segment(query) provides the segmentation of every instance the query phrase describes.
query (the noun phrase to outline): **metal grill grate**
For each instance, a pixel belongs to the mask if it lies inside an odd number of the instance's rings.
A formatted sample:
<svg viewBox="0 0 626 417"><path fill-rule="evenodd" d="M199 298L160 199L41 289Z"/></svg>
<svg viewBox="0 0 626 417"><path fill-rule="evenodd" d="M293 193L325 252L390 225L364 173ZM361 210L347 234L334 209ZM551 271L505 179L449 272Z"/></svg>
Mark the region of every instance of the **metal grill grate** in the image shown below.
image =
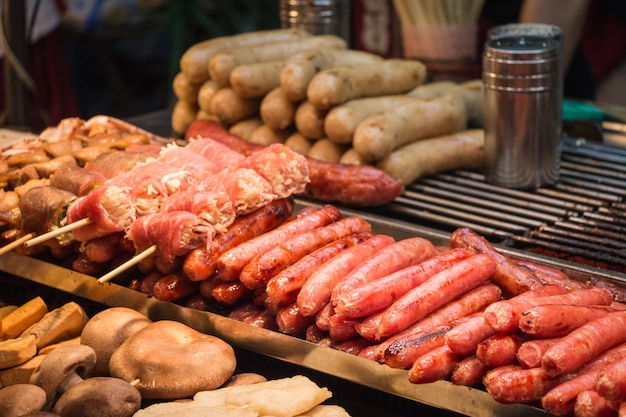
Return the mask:
<svg viewBox="0 0 626 417"><path fill-rule="evenodd" d="M559 181L552 186L531 190L514 190L487 184L482 173L459 170L421 179L406 187L406 193L391 204L375 210L379 214L450 232L459 227L470 227L491 241L512 247L593 265L602 268L626 271L626 149L567 138L563 142Z"/></svg>

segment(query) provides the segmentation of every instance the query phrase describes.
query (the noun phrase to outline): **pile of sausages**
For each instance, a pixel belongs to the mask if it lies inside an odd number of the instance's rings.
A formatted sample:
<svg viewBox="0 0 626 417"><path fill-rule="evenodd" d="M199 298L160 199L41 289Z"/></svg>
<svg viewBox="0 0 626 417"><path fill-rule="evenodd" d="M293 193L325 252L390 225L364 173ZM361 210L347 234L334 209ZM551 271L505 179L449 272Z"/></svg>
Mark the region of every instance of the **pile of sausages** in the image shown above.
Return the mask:
<svg viewBox="0 0 626 417"><path fill-rule="evenodd" d="M385 59L373 53L348 49L345 40L333 35L312 35L300 29L275 29L214 38L191 46L180 59L180 70L173 82L173 90L178 100L172 112L172 128L178 135L183 136L194 120L213 120L228 128L230 132L253 143L265 145L279 142L308 157L326 162L376 166L406 184L421 176L456 168L475 168L483 165L483 129L469 129L482 121L483 86L481 79L460 83L445 81L426 83L427 73L424 63L411 59Z"/></svg>
<svg viewBox="0 0 626 417"><path fill-rule="evenodd" d="M624 372L626 361L626 305L615 300L624 296L624 289L608 286L600 287L571 279L560 271L525 261L516 261L500 254L477 234L463 227L452 234L449 247L438 247L420 237L398 240L373 232L367 223L356 217L342 217L333 205L303 209L285 219L285 205L276 213L271 208L248 216L225 235L223 244L208 251L198 250L184 260L183 273L166 286L152 285L152 295L198 301L198 290L207 309L219 311L214 302L231 318L256 326L284 333L398 368L408 369L408 381L417 384L449 379L454 384L484 388L500 403L524 403L539 406L554 415L607 415L594 412L612 412L615 416L624 399ZM151 291L148 277L135 288Z"/></svg>

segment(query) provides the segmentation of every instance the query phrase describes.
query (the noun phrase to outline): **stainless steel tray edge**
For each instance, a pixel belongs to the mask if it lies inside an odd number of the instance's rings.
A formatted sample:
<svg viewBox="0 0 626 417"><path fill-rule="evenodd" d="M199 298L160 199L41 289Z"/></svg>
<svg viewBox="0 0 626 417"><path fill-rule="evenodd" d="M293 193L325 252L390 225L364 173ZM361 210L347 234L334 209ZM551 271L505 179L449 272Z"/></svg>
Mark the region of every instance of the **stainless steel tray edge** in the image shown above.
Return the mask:
<svg viewBox="0 0 626 417"><path fill-rule="evenodd" d="M96 278L39 260L11 252L0 256L0 270L10 274L112 307L123 306L135 309L153 320L177 320L205 333L220 337L234 346L324 373L387 393L461 414L475 417L518 416L546 416L545 412L535 407L520 404L506 405L498 403L485 391L473 388L457 386L447 381L416 385L409 382L407 371L392 368L352 355L269 330L258 328L212 313L185 308L169 302L160 301L125 287L112 283L99 284Z"/></svg>

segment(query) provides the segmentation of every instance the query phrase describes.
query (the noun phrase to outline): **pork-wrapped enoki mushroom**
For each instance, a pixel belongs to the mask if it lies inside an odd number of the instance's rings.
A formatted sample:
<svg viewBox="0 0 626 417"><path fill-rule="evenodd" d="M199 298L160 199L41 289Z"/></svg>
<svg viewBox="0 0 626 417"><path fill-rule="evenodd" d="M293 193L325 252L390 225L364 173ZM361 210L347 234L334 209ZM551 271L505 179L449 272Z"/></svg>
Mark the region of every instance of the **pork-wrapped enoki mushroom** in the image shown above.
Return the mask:
<svg viewBox="0 0 626 417"><path fill-rule="evenodd" d="M184 211L174 211L151 214L141 217L134 221L127 230L126 238L132 242L138 254L152 247L156 246L158 253L165 261L172 262L178 256L183 256L195 249L210 244L215 234L215 228L197 215Z"/></svg>
<svg viewBox="0 0 626 417"><path fill-rule="evenodd" d="M233 150L227 146L215 140L207 138L196 138L189 141L189 143L184 147L196 153L197 153L214 162L219 166L226 167L238 164L245 160L245 156L240 153Z"/></svg>
<svg viewBox="0 0 626 417"><path fill-rule="evenodd" d="M201 173L204 175L209 175L219 173L224 167L213 161L187 148L174 145L164 147L158 159L159 161L172 166L195 173Z"/></svg>
<svg viewBox="0 0 626 417"><path fill-rule="evenodd" d="M76 200L67 210L67 223L71 224L80 220L89 219L90 224L74 230L73 235L76 240L83 242L112 233L125 230L129 225L139 217L158 212L163 201L167 194L161 182L150 176L132 172L127 172L110 179L84 196Z"/></svg>
<svg viewBox="0 0 626 417"><path fill-rule="evenodd" d="M189 211L196 214L215 226L216 230L222 234L238 215L247 214L275 200L289 197L304 190L309 180L309 171L306 159L283 144L276 144L242 158L234 157L228 159L239 162L214 175L206 177L195 184L187 191L170 196L162 206L162 211ZM212 140L196 139L186 146L192 148L194 144L213 142Z"/></svg>
<svg viewBox="0 0 626 417"><path fill-rule="evenodd" d="M77 240L83 242L108 234L125 230L136 218L136 211L134 206L130 188L111 185L102 185L94 189L86 195L77 199L68 209L66 221L68 225L87 219L91 222L72 231L73 237Z"/></svg>
<svg viewBox="0 0 626 417"><path fill-rule="evenodd" d="M277 198L286 198L303 192L310 181L310 169L306 157L292 150L284 144L276 143L251 153L246 159L246 163L268 181L272 187L273 192L277 195Z"/></svg>
<svg viewBox="0 0 626 417"><path fill-rule="evenodd" d="M194 184L197 180L196 176L190 171L181 169L157 160L149 160L148 162L142 163L138 163L130 172L140 172L159 180L169 195L177 192L186 190Z"/></svg>
<svg viewBox="0 0 626 417"><path fill-rule="evenodd" d="M255 171L248 168L234 168L224 170L218 174L209 176L202 180L186 191L174 194L167 198L161 209L162 212L181 211L187 211L195 214L214 226L218 232L223 233L238 215L248 213L273 201L276 197L269 182Z"/></svg>

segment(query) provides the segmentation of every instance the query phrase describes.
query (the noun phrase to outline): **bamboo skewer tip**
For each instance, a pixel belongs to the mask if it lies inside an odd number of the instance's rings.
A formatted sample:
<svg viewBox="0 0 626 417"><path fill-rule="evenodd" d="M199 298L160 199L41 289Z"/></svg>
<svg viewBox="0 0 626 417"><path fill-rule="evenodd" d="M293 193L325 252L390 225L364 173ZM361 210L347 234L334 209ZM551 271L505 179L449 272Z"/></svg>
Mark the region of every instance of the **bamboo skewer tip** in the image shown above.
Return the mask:
<svg viewBox="0 0 626 417"><path fill-rule="evenodd" d="M29 234L24 235L12 242L0 248L0 256L1 256L15 249L36 236L32 233L27 233Z"/></svg>
<svg viewBox="0 0 626 417"><path fill-rule="evenodd" d="M102 284L109 281L114 278L121 273L129 269L151 255L157 251L157 245L154 245L141 252L98 279L98 282Z"/></svg>
<svg viewBox="0 0 626 417"><path fill-rule="evenodd" d="M31 247L56 237L63 234L87 225L91 223L91 219L86 218L75 222L71 223L59 228L55 229L26 241L24 244L27 247Z"/></svg>

